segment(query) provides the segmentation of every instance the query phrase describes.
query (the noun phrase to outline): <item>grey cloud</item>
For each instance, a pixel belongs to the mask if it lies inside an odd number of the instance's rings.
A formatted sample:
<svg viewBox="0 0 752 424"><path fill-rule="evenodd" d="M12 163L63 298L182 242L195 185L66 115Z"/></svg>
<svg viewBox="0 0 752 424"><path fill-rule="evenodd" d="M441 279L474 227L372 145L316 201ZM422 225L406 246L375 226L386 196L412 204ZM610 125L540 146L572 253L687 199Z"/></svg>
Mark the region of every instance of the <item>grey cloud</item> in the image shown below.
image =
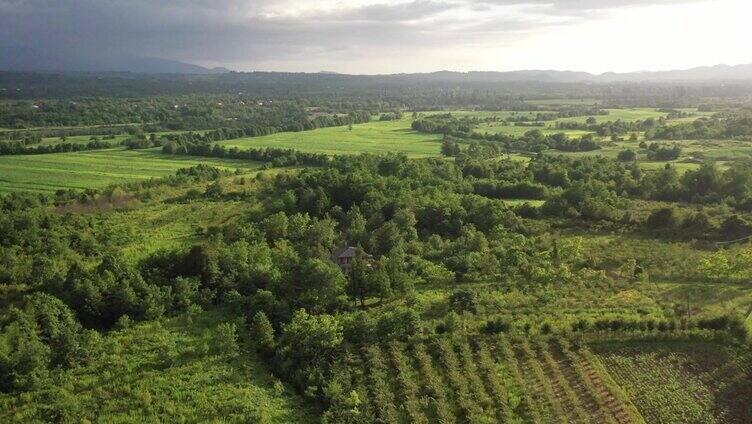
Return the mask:
<svg viewBox="0 0 752 424"><path fill-rule="evenodd" d="M339 10L321 11L311 10L299 15L277 16L265 12L277 2L270 0L248 1L234 0L0 0L0 45L23 45L43 51L95 57L142 56L215 63L232 62L250 63L277 60L305 62L311 60L325 61L328 55L362 57L370 49L385 52L413 47L428 48L482 42L484 33L513 34L534 25L554 25L537 21L534 17L558 14L578 15L587 11L648 4L686 2L693 0L561 1L529 0L417 0L410 2L373 4L355 8L343 7ZM496 12L500 6L522 6L531 17L525 19ZM472 11L484 19L462 18L461 11Z"/></svg>

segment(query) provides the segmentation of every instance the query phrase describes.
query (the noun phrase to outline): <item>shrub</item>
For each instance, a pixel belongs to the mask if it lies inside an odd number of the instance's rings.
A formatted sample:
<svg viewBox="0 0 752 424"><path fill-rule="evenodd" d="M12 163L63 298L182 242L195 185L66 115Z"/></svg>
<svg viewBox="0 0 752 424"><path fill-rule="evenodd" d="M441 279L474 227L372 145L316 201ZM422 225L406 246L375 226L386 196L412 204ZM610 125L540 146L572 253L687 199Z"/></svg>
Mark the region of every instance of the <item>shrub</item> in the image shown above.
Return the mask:
<svg viewBox="0 0 752 424"><path fill-rule="evenodd" d="M506 319L502 318L497 319L493 320L488 320L482 328L482 332L489 334L505 333L509 331L510 327L510 323Z"/></svg>
<svg viewBox="0 0 752 424"><path fill-rule="evenodd" d="M232 323L222 323L217 326L212 338L212 349L215 354L222 354L232 356L239 354L239 347L237 337L236 325Z"/></svg>
<svg viewBox="0 0 752 424"><path fill-rule="evenodd" d="M678 220L676 216L673 208L668 207L659 209L651 213L647 219L646 223L648 228L655 229L668 229L675 228L678 224Z"/></svg>
<svg viewBox="0 0 752 424"><path fill-rule="evenodd" d="M629 149L625 149L627 150L620 151L617 156L617 160L624 162L630 162L636 160L636 154L633 150Z"/></svg>

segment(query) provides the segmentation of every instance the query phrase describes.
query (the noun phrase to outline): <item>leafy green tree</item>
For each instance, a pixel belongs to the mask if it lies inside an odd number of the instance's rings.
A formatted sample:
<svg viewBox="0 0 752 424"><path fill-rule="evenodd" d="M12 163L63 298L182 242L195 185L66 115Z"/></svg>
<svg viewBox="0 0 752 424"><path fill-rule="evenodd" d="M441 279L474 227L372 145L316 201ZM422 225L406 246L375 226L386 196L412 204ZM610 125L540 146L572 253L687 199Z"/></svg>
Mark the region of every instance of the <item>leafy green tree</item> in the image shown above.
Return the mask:
<svg viewBox="0 0 752 424"><path fill-rule="evenodd" d="M398 339L403 340L419 334L422 330L422 321L419 313L412 308L400 307L388 312L379 318L377 325L377 331L382 337L390 339Z"/></svg>
<svg viewBox="0 0 752 424"><path fill-rule="evenodd" d="M728 239L748 237L752 232L752 224L742 217L735 214L725 219L722 223L720 229L721 234Z"/></svg>
<svg viewBox="0 0 752 424"><path fill-rule="evenodd" d="M224 190L220 182L221 181L215 181L209 185L205 190L204 195L211 198L218 198L222 196L224 192Z"/></svg>
<svg viewBox="0 0 752 424"><path fill-rule="evenodd" d="M417 219L414 212L412 210L405 208L399 208L394 214L393 221L397 227L405 241L417 240L418 236L416 228L417 223Z"/></svg>
<svg viewBox="0 0 752 424"><path fill-rule="evenodd" d="M344 341L342 324L336 317L328 314L312 315L301 309L294 313L291 321L283 326L282 335L280 339L279 348L282 355L297 364L316 363L328 360L334 356Z"/></svg>
<svg viewBox="0 0 752 424"><path fill-rule="evenodd" d="M373 253L380 255L388 254L392 250L402 245L403 237L397 224L393 221L389 221L380 227L372 234L371 245L373 248Z"/></svg>
<svg viewBox="0 0 752 424"><path fill-rule="evenodd" d="M0 336L0 387L3 391L28 390L39 386L47 379L52 353L50 347L44 344L37 332L36 326L31 318L22 313L18 313L17 317L5 330Z"/></svg>
<svg viewBox="0 0 752 424"><path fill-rule="evenodd" d="M390 283L390 287L395 293L404 295L412 292L414 288L411 275L406 270L406 265L407 257L400 249L395 249L387 255L383 257L380 262L385 271L387 272Z"/></svg>
<svg viewBox="0 0 752 424"><path fill-rule="evenodd" d="M339 305L342 297L345 293L346 280L339 267L327 260L315 259L309 259L303 265L301 272L301 282L300 287L301 291L299 299L300 303L308 309L312 311L322 312L333 309Z"/></svg>
<svg viewBox="0 0 752 424"><path fill-rule="evenodd" d="M212 333L212 347L214 352L218 354L222 354L230 356L236 356L239 352L239 346L236 325L233 323L226 322L218 325Z"/></svg>
<svg viewBox="0 0 752 424"><path fill-rule="evenodd" d="M474 313L477 312L477 301L474 293L466 290L460 290L451 294L449 298L449 302L452 307L455 311L460 313L465 312L470 312Z"/></svg>
<svg viewBox="0 0 752 424"><path fill-rule="evenodd" d="M262 222L262 226L264 229L269 240L275 240L287 237L289 224L287 215L283 212L279 212L265 218Z"/></svg>
<svg viewBox="0 0 752 424"><path fill-rule="evenodd" d="M365 218L358 207L356 206L347 212L346 220L348 224L344 232L348 241L353 245L364 247L367 246L369 235L367 229L367 223Z"/></svg>
<svg viewBox="0 0 752 424"><path fill-rule="evenodd" d="M458 143L446 135L443 139L441 149L441 154L448 157L455 156L460 152L460 148Z"/></svg>
<svg viewBox="0 0 752 424"><path fill-rule="evenodd" d="M370 261L363 255L365 254L359 248L351 265L351 271L347 282L346 289L347 294L354 299L360 301L361 306L364 306L365 300L371 293L369 275L371 268Z"/></svg>
<svg viewBox="0 0 752 424"><path fill-rule="evenodd" d="M701 199L708 196L716 196L721 193L721 189L723 184L721 172L715 163L704 163L697 171L687 171L683 176L681 180L683 186L686 191L688 198L696 198Z"/></svg>
<svg viewBox="0 0 752 424"><path fill-rule="evenodd" d="M260 351L266 353L270 353L275 347L276 343L274 330L266 314L262 311L258 311L254 316L250 328L251 336Z"/></svg>
<svg viewBox="0 0 752 424"><path fill-rule="evenodd" d="M378 297L380 303L392 296L391 282L385 265L382 260L376 264L367 277L369 290L374 296Z"/></svg>
<svg viewBox="0 0 752 424"><path fill-rule="evenodd" d="M731 270L731 265L728 258L723 251L718 251L701 260L699 264L699 269L700 273L710 279L719 280L725 279L729 277Z"/></svg>

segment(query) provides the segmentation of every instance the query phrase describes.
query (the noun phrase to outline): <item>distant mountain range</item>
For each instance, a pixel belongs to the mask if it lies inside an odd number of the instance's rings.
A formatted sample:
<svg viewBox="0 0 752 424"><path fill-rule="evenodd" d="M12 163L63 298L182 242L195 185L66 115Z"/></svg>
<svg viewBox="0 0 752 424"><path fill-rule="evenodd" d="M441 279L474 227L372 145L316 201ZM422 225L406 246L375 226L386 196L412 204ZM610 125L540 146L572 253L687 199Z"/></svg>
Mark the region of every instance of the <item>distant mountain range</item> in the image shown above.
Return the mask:
<svg viewBox="0 0 752 424"><path fill-rule="evenodd" d="M585 72L546 70L526 70L502 72L486 71L457 72L451 71L442 71L427 73L380 75L371 76L376 78L446 82L476 82L499 83L510 82L591 83L638 82L684 82L752 80L752 63L732 66L722 65L699 67L682 70L592 74ZM208 68L174 60L140 57L105 59L87 59L41 53L32 48L14 47L0 47L0 70L11 71L78 72L127 72L147 74L221 74L231 72L225 68ZM321 71L315 74L323 77L336 76L349 76L330 71ZM364 75L349 75L353 77L369 77Z"/></svg>
<svg viewBox="0 0 752 424"><path fill-rule="evenodd" d="M502 72L484 71L458 72L442 71L425 74L400 74L406 77L414 77L426 80L468 82L488 82L492 83L507 82L540 82L563 83L603 83L626 82L689 82L739 80L752 80L752 63L734 66L724 65L691 68L686 70L656 71L651 71L620 73L609 72L601 74L594 74L583 72L548 70L526 70Z"/></svg>
<svg viewBox="0 0 752 424"><path fill-rule="evenodd" d="M230 72L224 68L208 68L196 65L168 59L138 57L106 59L79 58L46 53L42 53L34 49L21 47L0 47L0 70L13 71L69 72L128 72L150 74L217 74Z"/></svg>

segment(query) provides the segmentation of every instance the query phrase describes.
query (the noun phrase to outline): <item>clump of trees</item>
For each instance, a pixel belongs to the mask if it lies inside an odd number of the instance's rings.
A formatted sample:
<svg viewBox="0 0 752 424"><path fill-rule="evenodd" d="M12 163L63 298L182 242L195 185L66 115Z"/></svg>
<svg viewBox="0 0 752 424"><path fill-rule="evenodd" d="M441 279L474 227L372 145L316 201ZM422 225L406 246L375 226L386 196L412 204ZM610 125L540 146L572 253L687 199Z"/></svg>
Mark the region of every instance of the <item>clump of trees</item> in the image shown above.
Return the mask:
<svg viewBox="0 0 752 424"><path fill-rule="evenodd" d="M705 117L699 118L689 123L684 123L673 125L664 125L656 128L649 133L649 137L655 139L675 140L698 139L728 139L746 137L752 136L752 114L747 110L740 110L728 113L715 115L714 117L710 118Z"/></svg>
<svg viewBox="0 0 752 424"><path fill-rule="evenodd" d="M162 147L162 152L168 154L200 156L239 159L263 162L277 167L286 166L308 165L309 166L321 166L329 163L329 157L324 154L302 152L292 149L268 148L249 149L243 150L236 147L228 148L219 144L210 145L189 143L183 144L174 141L166 144Z"/></svg>
<svg viewBox="0 0 752 424"><path fill-rule="evenodd" d="M121 143L112 143L100 140L93 140L86 143L74 143L66 142L44 145L29 145L22 141L12 141L0 142L0 155L19 155L38 154L61 153L105 149L115 147Z"/></svg>

